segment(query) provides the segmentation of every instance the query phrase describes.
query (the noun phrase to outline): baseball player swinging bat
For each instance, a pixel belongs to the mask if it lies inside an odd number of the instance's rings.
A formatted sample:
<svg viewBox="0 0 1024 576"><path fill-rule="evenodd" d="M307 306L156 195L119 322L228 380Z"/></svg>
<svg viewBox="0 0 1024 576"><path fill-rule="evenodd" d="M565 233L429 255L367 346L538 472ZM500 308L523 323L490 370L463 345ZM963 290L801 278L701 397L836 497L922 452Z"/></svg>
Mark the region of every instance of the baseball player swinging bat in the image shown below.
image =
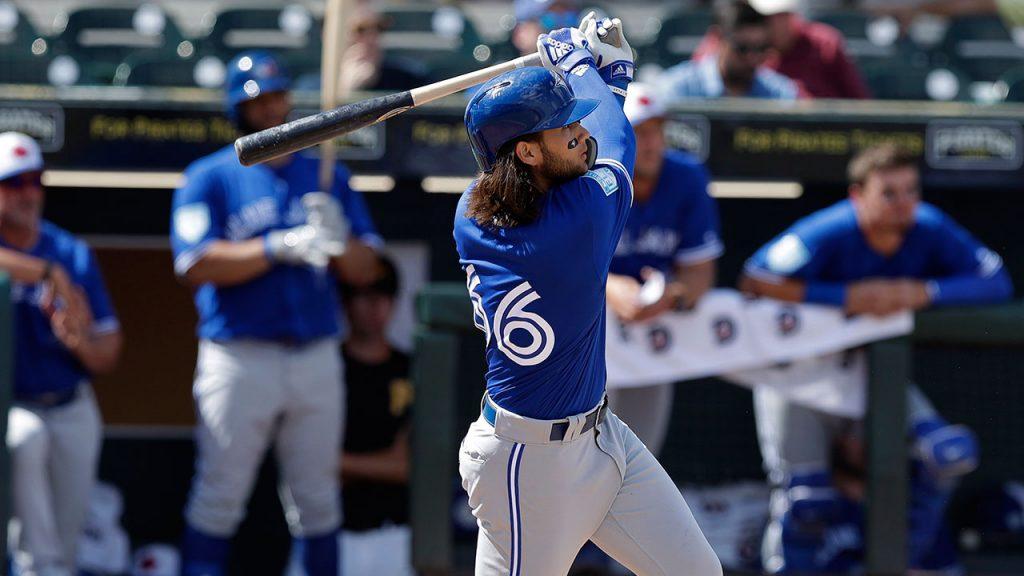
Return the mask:
<svg viewBox="0 0 1024 576"><path fill-rule="evenodd" d="M310 147L321 142L377 123L416 107L482 83L505 72L519 68L542 65L540 54L534 53L499 64L407 91L373 98L344 105L239 138L235 143L235 148L241 164L248 166L266 161ZM601 38L603 43L619 47L621 39L617 29L613 29Z"/></svg>

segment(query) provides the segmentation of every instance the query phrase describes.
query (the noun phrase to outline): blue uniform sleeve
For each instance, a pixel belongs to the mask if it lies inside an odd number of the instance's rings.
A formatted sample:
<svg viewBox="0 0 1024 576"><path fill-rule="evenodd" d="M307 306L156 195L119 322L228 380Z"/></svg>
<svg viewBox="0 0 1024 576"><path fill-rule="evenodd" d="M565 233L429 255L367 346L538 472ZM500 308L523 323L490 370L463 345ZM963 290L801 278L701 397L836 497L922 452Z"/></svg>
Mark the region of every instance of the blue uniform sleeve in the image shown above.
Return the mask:
<svg viewBox="0 0 1024 576"><path fill-rule="evenodd" d="M383 241L377 232L368 208L361 194L351 189L349 182L350 175L346 167L339 163L334 172L334 185L333 194L341 203L344 214L350 225L352 237L356 238L365 243L375 248L383 247Z"/></svg>
<svg viewBox="0 0 1024 576"><path fill-rule="evenodd" d="M623 111L621 99L610 90L598 72L591 67L587 67L582 75L568 74L567 79L577 98L589 98L599 100L599 105L592 113L582 120L582 124L598 143L597 164L611 166L631 181L635 159L635 137L634 132ZM632 198L632 187L630 183L629 193Z"/></svg>
<svg viewBox="0 0 1024 576"><path fill-rule="evenodd" d="M76 242L75 255L73 270L74 282L82 288L86 295L94 319L93 334L106 334L118 331L120 326L100 272L97 260L92 250L82 242Z"/></svg>
<svg viewBox="0 0 1024 576"><path fill-rule="evenodd" d="M222 187L214 175L209 171L191 169L186 171L184 185L175 191L172 202L171 243L174 259L175 274L184 275L200 259L214 240L223 239L226 222L226 212Z"/></svg>
<svg viewBox="0 0 1024 576"><path fill-rule="evenodd" d="M702 263L720 257L724 250L719 234L719 218L716 201L708 193L709 176L705 166L693 160L693 163L680 165L679 179L673 182L674 186L686 187L685 191L678 189L677 193L685 194L688 201L682 204L679 216L680 228L680 240L675 259L678 264L686 265Z"/></svg>
<svg viewBox="0 0 1024 576"><path fill-rule="evenodd" d="M964 305L1002 302L1012 297L1013 291L1012 283L999 255L986 247L961 226L943 214L939 221L939 231L933 255L939 275L928 280L927 286L934 305Z"/></svg>
<svg viewBox="0 0 1024 576"><path fill-rule="evenodd" d="M845 300L845 284L841 282L828 282L819 280L822 271L831 253L827 226L816 225L813 221L800 221L761 248L746 262L744 270L746 274L755 279L778 284L787 279L799 280L806 283L805 302L842 306Z"/></svg>

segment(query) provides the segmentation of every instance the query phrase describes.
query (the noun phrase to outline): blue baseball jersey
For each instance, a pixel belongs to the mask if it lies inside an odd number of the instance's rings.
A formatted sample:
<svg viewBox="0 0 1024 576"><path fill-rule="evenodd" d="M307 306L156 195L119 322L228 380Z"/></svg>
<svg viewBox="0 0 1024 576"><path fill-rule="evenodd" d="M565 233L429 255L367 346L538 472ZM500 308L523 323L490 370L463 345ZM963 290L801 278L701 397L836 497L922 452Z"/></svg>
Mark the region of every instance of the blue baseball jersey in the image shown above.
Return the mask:
<svg viewBox="0 0 1024 576"><path fill-rule="evenodd" d="M172 212L171 239L176 274L183 275L201 258L212 242L217 240L240 241L262 236L271 230L291 228L305 223L306 214L300 198L306 193L319 190L317 159L296 153L286 165L274 167L263 165L245 167L240 164L231 145L191 164L185 171L186 183L174 193ZM199 316L198 335L202 339L229 340L247 338L300 343L338 334L339 326L334 277L330 272L309 267L277 264L263 275L239 285L222 287L204 283L195 290L194 299ZM354 237L373 245L380 244L367 208L361 196L348 186L349 173L340 163L336 169L331 194L340 201Z"/></svg>
<svg viewBox="0 0 1024 576"><path fill-rule="evenodd" d="M686 61L665 70L659 78L657 83L669 99L690 98L720 98L726 96L724 83L719 69L717 56L710 56L697 60ZM799 87L793 80L765 67L760 67L755 73L751 86L745 97L770 99L791 100L797 99L800 95Z"/></svg>
<svg viewBox="0 0 1024 576"><path fill-rule="evenodd" d="M67 391L90 379L90 374L72 353L55 336L48 318L39 306L43 293L43 285L13 282L11 294L14 311L14 398L19 399L30 399L42 394ZM58 263L67 270L72 282L84 291L94 319L93 334L104 334L119 331L119 324L103 282L94 254L86 244L68 232L44 220L41 225L39 238L35 246L26 252L9 246L0 239L0 246Z"/></svg>
<svg viewBox="0 0 1024 576"><path fill-rule="evenodd" d="M677 151L667 151L660 175L651 197L644 202L634 202L611 264L611 273L632 276L640 281L643 267L650 267L671 275L675 264L694 264L718 258L724 251L719 235L719 220L716 202L708 193L709 178L705 167L692 155Z"/></svg>
<svg viewBox="0 0 1024 576"><path fill-rule="evenodd" d="M897 252L888 257L875 252L867 243L859 227L853 202L845 200L802 219L763 247L747 261L745 271L752 277L768 281L790 278L807 282L809 293L813 287L840 287L850 282L873 278L912 278L926 281L934 304L964 304L993 302L1008 299L1012 294L1012 284L999 255L986 247L934 205L922 203L916 208L915 221Z"/></svg>
<svg viewBox="0 0 1024 576"><path fill-rule="evenodd" d="M483 227L465 214L473 186L462 195L455 217L454 235L473 305L475 323L486 334L487 392L500 407L523 416L539 419L559 419L591 409L601 401L605 386L605 284L614 250L627 218L632 198L631 177L635 152L634 136L618 100L592 68L580 76L567 76L577 97L600 99L600 105L582 123L598 142L599 158L590 172L549 189L541 199L540 217L531 224L499 229Z"/></svg>

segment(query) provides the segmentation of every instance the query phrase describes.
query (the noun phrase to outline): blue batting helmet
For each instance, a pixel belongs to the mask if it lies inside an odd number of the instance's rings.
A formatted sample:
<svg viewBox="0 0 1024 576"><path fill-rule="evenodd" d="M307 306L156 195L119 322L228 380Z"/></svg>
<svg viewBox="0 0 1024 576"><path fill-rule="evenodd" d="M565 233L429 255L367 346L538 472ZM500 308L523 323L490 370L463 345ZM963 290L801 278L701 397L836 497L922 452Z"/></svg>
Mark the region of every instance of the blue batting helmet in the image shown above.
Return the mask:
<svg viewBox="0 0 1024 576"><path fill-rule="evenodd" d="M228 115L233 121L237 121L239 105L244 102L255 98L262 94L283 91L290 89L291 80L282 64L272 55L265 51L248 51L237 55L228 66L226 85L226 106Z"/></svg>
<svg viewBox="0 0 1024 576"><path fill-rule="evenodd" d="M485 83L472 97L465 111L465 123L474 155L481 170L487 173L492 169L500 148L507 143L525 135L568 125L580 120L592 112L598 105L598 100L576 98L571 88L562 78L542 67L527 67L502 74Z"/></svg>

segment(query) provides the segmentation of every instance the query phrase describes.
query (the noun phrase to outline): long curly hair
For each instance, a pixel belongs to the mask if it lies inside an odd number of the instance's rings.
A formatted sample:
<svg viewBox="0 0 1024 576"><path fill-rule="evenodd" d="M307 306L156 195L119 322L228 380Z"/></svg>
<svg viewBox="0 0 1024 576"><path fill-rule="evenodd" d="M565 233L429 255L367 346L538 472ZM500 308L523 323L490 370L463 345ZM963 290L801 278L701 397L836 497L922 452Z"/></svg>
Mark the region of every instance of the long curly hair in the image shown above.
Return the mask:
<svg viewBox="0 0 1024 576"><path fill-rule="evenodd" d="M516 227L534 222L540 215L540 198L543 193L536 183L530 167L521 161L513 151L519 141L535 141L538 135L530 134L508 143L501 147L491 172L480 172L469 199L466 216L476 221L480 226L491 229Z"/></svg>

